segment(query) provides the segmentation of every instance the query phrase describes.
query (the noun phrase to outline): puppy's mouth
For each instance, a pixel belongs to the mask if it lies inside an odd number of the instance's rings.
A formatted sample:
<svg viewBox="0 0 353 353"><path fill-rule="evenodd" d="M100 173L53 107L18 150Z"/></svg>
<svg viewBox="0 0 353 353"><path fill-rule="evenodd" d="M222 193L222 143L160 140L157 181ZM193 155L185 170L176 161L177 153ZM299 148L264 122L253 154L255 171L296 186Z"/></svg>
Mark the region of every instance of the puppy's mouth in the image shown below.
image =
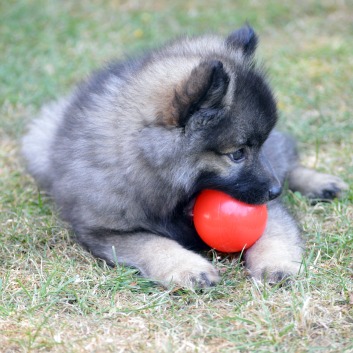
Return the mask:
<svg viewBox="0 0 353 353"><path fill-rule="evenodd" d="M192 198L191 198L184 209L184 213L187 218L193 219L194 215L194 208L196 200L196 196Z"/></svg>
<svg viewBox="0 0 353 353"><path fill-rule="evenodd" d="M195 194L197 195L192 196L188 202L187 202L185 207L183 208L183 212L184 216L193 222L194 214L194 209L196 201L197 198L199 194ZM249 204L256 205L260 205L264 204L269 201L269 199L261 199L255 198L257 199L252 199L246 198L246 200L244 200L240 197L238 198L233 196L228 193L226 193L230 196L239 201ZM281 193L279 191L277 196L276 194L276 197ZM271 198L270 199L270 200L276 198L275 197Z"/></svg>

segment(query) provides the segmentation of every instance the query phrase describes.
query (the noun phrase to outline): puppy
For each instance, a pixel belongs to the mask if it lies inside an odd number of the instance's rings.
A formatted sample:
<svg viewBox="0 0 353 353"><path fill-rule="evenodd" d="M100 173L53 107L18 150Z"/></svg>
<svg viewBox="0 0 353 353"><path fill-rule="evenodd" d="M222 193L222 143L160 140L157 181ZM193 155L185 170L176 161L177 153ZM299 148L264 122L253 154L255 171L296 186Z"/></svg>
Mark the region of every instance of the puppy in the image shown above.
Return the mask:
<svg viewBox="0 0 353 353"><path fill-rule="evenodd" d="M190 211L195 196L203 189L221 190L242 201L252 204L267 204L269 217L264 234L245 254L246 265L254 279L274 283L299 272L302 259L303 245L297 225L278 199L286 177L290 188L313 198L328 199L338 196L346 186L340 179L304 168L299 164L295 144L291 138L274 130L277 119L276 102L263 72L255 65L253 56L257 45L257 37L252 28L245 26L224 38L214 35L180 39L134 59L112 63L94 74L67 97L44 107L24 138L22 149L29 171L43 189L51 195L60 211L62 218L71 224L78 242L95 256L105 260L110 265L122 264L138 268L141 274L165 285L174 284L187 287L203 287L215 284L220 278L211 263L196 252L207 248L195 231Z"/></svg>

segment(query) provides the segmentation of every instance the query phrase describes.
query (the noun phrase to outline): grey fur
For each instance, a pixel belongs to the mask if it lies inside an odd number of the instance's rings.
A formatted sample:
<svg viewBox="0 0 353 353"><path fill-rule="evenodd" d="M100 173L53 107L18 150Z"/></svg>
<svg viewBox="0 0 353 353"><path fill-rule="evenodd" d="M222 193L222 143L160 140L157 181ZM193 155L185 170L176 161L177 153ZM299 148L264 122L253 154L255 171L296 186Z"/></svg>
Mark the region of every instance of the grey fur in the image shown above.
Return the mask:
<svg viewBox="0 0 353 353"><path fill-rule="evenodd" d="M269 221L264 235L246 254L247 265L254 278L262 281L265 277L271 282L299 272L303 246L297 225L278 200L269 201L277 196L285 179L289 176L290 186L312 196L321 196L324 186L309 185L303 186L295 144L290 137L273 130L277 118L275 103L263 73L253 64L253 54L257 44L257 38L251 27L243 27L225 39L217 36L205 36L181 39L133 60L115 63L94 74L67 98L44 107L24 138L22 150L30 172L41 186L52 196L64 219L71 224L79 242L93 254L113 265L117 262L137 267L142 274L167 285L171 282L185 286L209 286L219 281L217 273L210 263L193 251L206 247L197 235L189 213L195 195L205 187L222 190L246 202L255 203L269 202ZM333 197L346 187L343 181L326 175L325 188L333 192L324 194ZM319 179L321 175L313 171L308 171Z"/></svg>

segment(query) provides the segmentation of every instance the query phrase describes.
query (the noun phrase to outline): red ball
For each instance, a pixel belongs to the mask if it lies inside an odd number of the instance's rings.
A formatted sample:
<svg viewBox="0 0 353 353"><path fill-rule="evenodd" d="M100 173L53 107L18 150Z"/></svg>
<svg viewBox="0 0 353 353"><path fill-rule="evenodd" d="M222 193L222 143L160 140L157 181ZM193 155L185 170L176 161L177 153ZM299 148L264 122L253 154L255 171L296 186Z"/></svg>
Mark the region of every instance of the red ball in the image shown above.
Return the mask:
<svg viewBox="0 0 353 353"><path fill-rule="evenodd" d="M197 231L202 240L211 247L222 252L239 252L251 246L260 238L264 231L267 220L267 209L266 205L250 205L237 200L222 192L214 190L204 190L199 195L196 200L194 208L194 224Z"/></svg>

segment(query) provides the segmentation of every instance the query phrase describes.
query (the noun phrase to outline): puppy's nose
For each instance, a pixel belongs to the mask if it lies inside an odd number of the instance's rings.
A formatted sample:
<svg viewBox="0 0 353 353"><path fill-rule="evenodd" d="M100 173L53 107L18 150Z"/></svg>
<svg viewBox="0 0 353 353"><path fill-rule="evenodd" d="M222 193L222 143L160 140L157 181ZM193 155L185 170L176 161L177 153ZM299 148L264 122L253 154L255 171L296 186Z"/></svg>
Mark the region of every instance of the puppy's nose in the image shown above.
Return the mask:
<svg viewBox="0 0 353 353"><path fill-rule="evenodd" d="M278 197L282 192L282 187L279 185L275 185L277 186L272 186L269 191L269 199L272 200Z"/></svg>

